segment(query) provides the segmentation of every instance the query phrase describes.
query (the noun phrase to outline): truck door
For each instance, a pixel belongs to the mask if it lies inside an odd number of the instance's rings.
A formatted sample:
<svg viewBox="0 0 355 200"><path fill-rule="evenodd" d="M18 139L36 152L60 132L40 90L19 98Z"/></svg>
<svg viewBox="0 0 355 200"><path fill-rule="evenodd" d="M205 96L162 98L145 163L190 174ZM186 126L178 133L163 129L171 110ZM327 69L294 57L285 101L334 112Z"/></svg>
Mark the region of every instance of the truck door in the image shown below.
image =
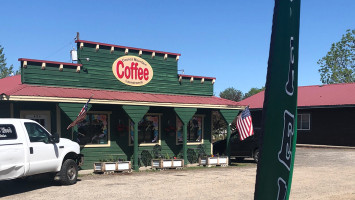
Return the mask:
<svg viewBox="0 0 355 200"><path fill-rule="evenodd" d="M231 155L236 156L244 157L249 156L251 156L250 149L251 149L250 144L250 138L246 138L245 140L241 141L240 142L240 137L239 133L238 133L233 136L233 138L231 148Z"/></svg>
<svg viewBox="0 0 355 200"><path fill-rule="evenodd" d="M15 126L11 122L7 123L3 124L0 124L0 180L6 180L15 178L20 177L24 175L25 169L25 152L24 147L25 145L21 139L16 131Z"/></svg>
<svg viewBox="0 0 355 200"><path fill-rule="evenodd" d="M240 156L242 156L251 157L252 155L252 150L254 146L253 144L253 140L254 136L249 136L251 137L248 137L242 141L241 142L238 138L239 142L238 140L238 151Z"/></svg>
<svg viewBox="0 0 355 200"><path fill-rule="evenodd" d="M28 134L29 138L29 161L30 165L28 175L46 172L51 172L55 171L58 165L58 161L59 155L58 146L49 142L49 133L42 127L39 124L31 122L25 122L24 124Z"/></svg>

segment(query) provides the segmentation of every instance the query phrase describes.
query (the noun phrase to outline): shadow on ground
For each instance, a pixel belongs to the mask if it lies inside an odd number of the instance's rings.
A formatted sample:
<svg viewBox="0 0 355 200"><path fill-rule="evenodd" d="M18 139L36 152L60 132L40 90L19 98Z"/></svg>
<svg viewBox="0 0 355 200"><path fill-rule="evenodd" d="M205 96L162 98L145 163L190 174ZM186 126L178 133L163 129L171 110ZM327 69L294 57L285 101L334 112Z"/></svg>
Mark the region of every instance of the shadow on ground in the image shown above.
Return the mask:
<svg viewBox="0 0 355 200"><path fill-rule="evenodd" d="M231 166L238 166L251 165L255 165L256 167L257 163L252 159L247 159L249 158L241 160L239 159L240 160L236 159L231 159L230 167Z"/></svg>
<svg viewBox="0 0 355 200"><path fill-rule="evenodd" d="M49 187L61 187L61 185L59 181L55 181L46 175L39 175L37 176L29 177L25 179L19 179L4 181L0 181L0 198L16 194L26 193L27 192L36 190ZM79 178L78 181L80 181Z"/></svg>

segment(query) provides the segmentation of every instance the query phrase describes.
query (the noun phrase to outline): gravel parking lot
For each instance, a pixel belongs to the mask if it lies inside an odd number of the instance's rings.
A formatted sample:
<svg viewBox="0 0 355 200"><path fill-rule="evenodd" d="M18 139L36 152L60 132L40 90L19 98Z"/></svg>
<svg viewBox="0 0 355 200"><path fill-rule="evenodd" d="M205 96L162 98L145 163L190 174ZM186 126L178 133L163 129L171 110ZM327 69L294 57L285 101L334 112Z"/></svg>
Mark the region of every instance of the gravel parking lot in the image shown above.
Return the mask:
<svg viewBox="0 0 355 200"><path fill-rule="evenodd" d="M80 181L76 184L72 186L61 186L56 183L46 181L42 179L36 179L29 182L8 181L4 182L0 182L0 198L5 199L123 199L217 199L253 199L254 188L256 172L256 164L249 159L242 163L235 163L231 166L226 168L193 168L186 170L171 170L155 172L143 172L127 174L99 175L87 175L80 177ZM290 199L302 200L306 199L315 200L332 199L343 200L355 199L355 149L301 148L297 148L292 189Z"/></svg>

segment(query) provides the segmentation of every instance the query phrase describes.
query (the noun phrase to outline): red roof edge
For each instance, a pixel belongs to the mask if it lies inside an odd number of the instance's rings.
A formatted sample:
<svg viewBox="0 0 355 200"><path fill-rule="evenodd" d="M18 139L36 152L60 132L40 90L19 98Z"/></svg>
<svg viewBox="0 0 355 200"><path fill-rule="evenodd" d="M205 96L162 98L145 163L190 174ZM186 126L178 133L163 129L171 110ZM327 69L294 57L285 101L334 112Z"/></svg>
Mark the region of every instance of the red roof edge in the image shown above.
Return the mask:
<svg viewBox="0 0 355 200"><path fill-rule="evenodd" d="M44 63L57 64L61 65L60 64L72 66L82 66L82 64L70 63L61 62L53 61L43 60L31 59L23 58L19 58L18 61L26 61L33 62Z"/></svg>
<svg viewBox="0 0 355 200"><path fill-rule="evenodd" d="M195 78L199 78L203 79L201 78L207 79L211 79L212 80L217 78L213 77L209 77L197 76L192 75L178 74L178 76L190 78L192 77Z"/></svg>
<svg viewBox="0 0 355 200"><path fill-rule="evenodd" d="M90 41L82 40L77 40L74 42L79 43L79 42L82 43L93 44L98 45L114 47L126 49L127 47L127 49L140 50L148 52L153 52L163 54L173 55L177 56L181 56L181 54L177 53L166 52L153 50L139 48L123 46L118 45L110 44L103 43Z"/></svg>

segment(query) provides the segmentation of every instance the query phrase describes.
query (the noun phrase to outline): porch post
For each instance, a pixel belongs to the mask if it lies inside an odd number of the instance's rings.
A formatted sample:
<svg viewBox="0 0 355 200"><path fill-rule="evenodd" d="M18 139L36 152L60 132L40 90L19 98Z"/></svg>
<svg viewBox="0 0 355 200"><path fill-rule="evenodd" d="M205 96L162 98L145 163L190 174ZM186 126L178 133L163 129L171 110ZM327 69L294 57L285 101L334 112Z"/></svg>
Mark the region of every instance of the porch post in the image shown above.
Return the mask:
<svg viewBox="0 0 355 200"><path fill-rule="evenodd" d="M136 172L137 171L139 170L138 159L139 152L138 135L138 123L144 116L148 111L149 110L149 106L130 106L124 105L126 106L122 106L122 107L134 123L134 138L133 159L134 157L133 164L133 168Z"/></svg>
<svg viewBox="0 0 355 200"><path fill-rule="evenodd" d="M230 141L231 131L230 126L231 124L237 116L239 114L240 110L219 110L220 113L224 119L227 124L227 138L226 143L227 141L226 149L226 153L229 158L230 156L230 148L231 150Z"/></svg>
<svg viewBox="0 0 355 200"><path fill-rule="evenodd" d="M230 153L231 149L230 144L231 128L230 129L231 124L227 124L227 138L226 143L227 141L226 149L226 153L228 157L230 157Z"/></svg>
<svg viewBox="0 0 355 200"><path fill-rule="evenodd" d="M195 113L196 113L197 109L198 108L174 108L175 112L178 116L182 122L183 124L183 150L184 164L186 165L188 160L187 159L187 127L188 123Z"/></svg>
<svg viewBox="0 0 355 200"><path fill-rule="evenodd" d="M139 169L138 162L139 161L138 158L139 153L137 152L139 151L138 146L139 145L138 142L138 121L135 121L134 124L134 153L133 155L134 159L133 166L134 170L138 170Z"/></svg>
<svg viewBox="0 0 355 200"><path fill-rule="evenodd" d="M183 125L183 153L184 163L187 163L187 123L184 122Z"/></svg>

